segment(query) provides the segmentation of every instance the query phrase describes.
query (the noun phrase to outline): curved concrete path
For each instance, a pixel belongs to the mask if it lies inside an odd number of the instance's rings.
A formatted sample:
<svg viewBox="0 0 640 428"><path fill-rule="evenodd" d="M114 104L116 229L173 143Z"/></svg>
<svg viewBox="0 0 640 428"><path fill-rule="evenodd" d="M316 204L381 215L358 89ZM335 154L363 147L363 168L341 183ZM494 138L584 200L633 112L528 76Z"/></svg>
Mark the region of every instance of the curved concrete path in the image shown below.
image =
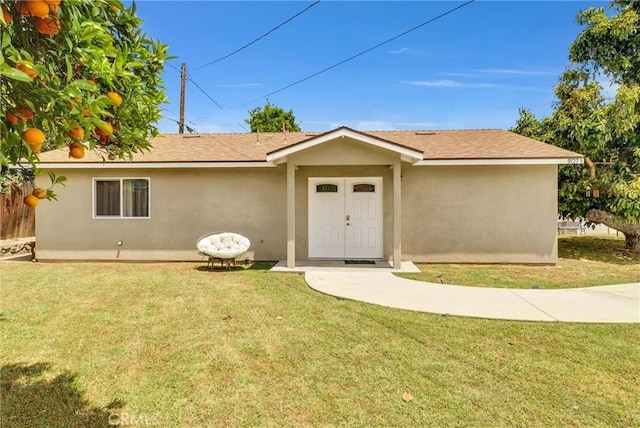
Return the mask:
<svg viewBox="0 0 640 428"><path fill-rule="evenodd" d="M400 278L387 271L374 269L368 270L319 270L305 271L305 279L310 287L325 294L389 307L440 314L497 319L515 320L602 323L640 323L640 283L569 289L521 289L487 288L437 284Z"/></svg>

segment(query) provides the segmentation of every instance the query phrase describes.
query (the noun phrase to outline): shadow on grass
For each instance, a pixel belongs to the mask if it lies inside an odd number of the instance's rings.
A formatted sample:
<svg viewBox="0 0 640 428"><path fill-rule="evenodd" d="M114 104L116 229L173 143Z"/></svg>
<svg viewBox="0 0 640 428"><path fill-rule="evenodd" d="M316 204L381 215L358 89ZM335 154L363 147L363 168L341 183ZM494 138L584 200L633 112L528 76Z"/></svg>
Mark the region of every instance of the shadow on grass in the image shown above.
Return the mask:
<svg viewBox="0 0 640 428"><path fill-rule="evenodd" d="M268 271L277 263L269 262L255 262L257 263L252 263L248 268L248 270L257 271Z"/></svg>
<svg viewBox="0 0 640 428"><path fill-rule="evenodd" d="M582 259L607 263L623 265L631 265L640 263L640 254L636 253L632 253L625 249L625 240L612 237L584 236L577 236L575 237L562 237L558 239L558 256L561 258L578 260Z"/></svg>
<svg viewBox="0 0 640 428"><path fill-rule="evenodd" d="M221 267L219 263L215 264L212 269L207 267L206 263L200 266L196 266L194 269L201 272L219 273L232 272L257 271L268 271L276 264L271 262L259 262L247 264L242 263L238 263L234 268L233 264L229 269L227 266Z"/></svg>
<svg viewBox="0 0 640 428"><path fill-rule="evenodd" d="M2 405L0 409L0 417L3 428L14 427L110 427L110 415L118 416L116 412L124 406L123 402L115 400L105 407L101 408L91 405L82 395L75 384L75 375L66 371L56 375L52 371L50 365L45 363L29 364L13 364L5 365L0 368L0 389L2 397Z"/></svg>

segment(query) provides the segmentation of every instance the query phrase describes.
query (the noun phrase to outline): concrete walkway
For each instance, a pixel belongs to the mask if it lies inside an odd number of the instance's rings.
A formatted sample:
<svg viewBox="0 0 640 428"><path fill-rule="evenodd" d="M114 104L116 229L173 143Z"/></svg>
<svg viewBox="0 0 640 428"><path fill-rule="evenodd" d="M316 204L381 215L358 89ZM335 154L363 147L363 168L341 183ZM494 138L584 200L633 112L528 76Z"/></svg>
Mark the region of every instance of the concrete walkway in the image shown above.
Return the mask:
<svg viewBox="0 0 640 428"><path fill-rule="evenodd" d="M341 267L303 266L295 270L304 272L306 281L311 288L329 295L395 308L440 314L496 319L515 320L596 323L640 323L640 283L568 289L522 289L488 288L438 284L406 279L395 276L392 269L376 268L349 268ZM403 265L403 270L413 270L409 264Z"/></svg>

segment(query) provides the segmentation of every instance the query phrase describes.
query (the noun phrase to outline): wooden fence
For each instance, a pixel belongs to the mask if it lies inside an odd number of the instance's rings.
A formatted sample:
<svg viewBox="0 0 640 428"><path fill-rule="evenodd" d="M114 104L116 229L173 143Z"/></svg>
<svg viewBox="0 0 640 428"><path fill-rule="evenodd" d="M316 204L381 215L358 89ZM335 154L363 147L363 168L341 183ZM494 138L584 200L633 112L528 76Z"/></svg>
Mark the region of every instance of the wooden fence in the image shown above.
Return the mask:
<svg viewBox="0 0 640 428"><path fill-rule="evenodd" d="M9 239L35 236L35 213L36 209L27 207L23 201L24 197L33 191L31 184L26 184L22 187L15 187L11 193L7 194L0 194L0 239Z"/></svg>

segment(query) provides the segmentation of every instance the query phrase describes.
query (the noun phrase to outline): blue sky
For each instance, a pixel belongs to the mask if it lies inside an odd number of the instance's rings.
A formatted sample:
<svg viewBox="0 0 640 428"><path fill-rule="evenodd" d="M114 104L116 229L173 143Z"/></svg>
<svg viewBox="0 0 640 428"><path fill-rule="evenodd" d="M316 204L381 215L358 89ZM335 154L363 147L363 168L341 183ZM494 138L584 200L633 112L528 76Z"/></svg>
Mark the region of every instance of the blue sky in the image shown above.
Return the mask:
<svg viewBox="0 0 640 428"><path fill-rule="evenodd" d="M343 125L362 130L509 128L515 124L519 107L526 107L539 117L552 112L553 87L568 63L569 46L581 29L575 22L577 12L591 6L606 6L606 2L556 1L477 1L331 70L268 97L271 103L293 112L304 131L325 131ZM242 47L311 5L314 1L202 1L137 1L138 15L148 36L169 45L169 53L175 57L166 68L164 79L169 103L163 106L165 118L158 126L163 133L177 133L179 110L180 76L178 70L184 61L192 80L220 105L222 110L190 81L186 88L186 124L199 132L247 132L248 126L242 121L250 116L248 110L266 104L264 96L357 54L464 3L460 1L376 1L372 2L323 0L285 25L240 52L212 65L205 65Z"/></svg>

